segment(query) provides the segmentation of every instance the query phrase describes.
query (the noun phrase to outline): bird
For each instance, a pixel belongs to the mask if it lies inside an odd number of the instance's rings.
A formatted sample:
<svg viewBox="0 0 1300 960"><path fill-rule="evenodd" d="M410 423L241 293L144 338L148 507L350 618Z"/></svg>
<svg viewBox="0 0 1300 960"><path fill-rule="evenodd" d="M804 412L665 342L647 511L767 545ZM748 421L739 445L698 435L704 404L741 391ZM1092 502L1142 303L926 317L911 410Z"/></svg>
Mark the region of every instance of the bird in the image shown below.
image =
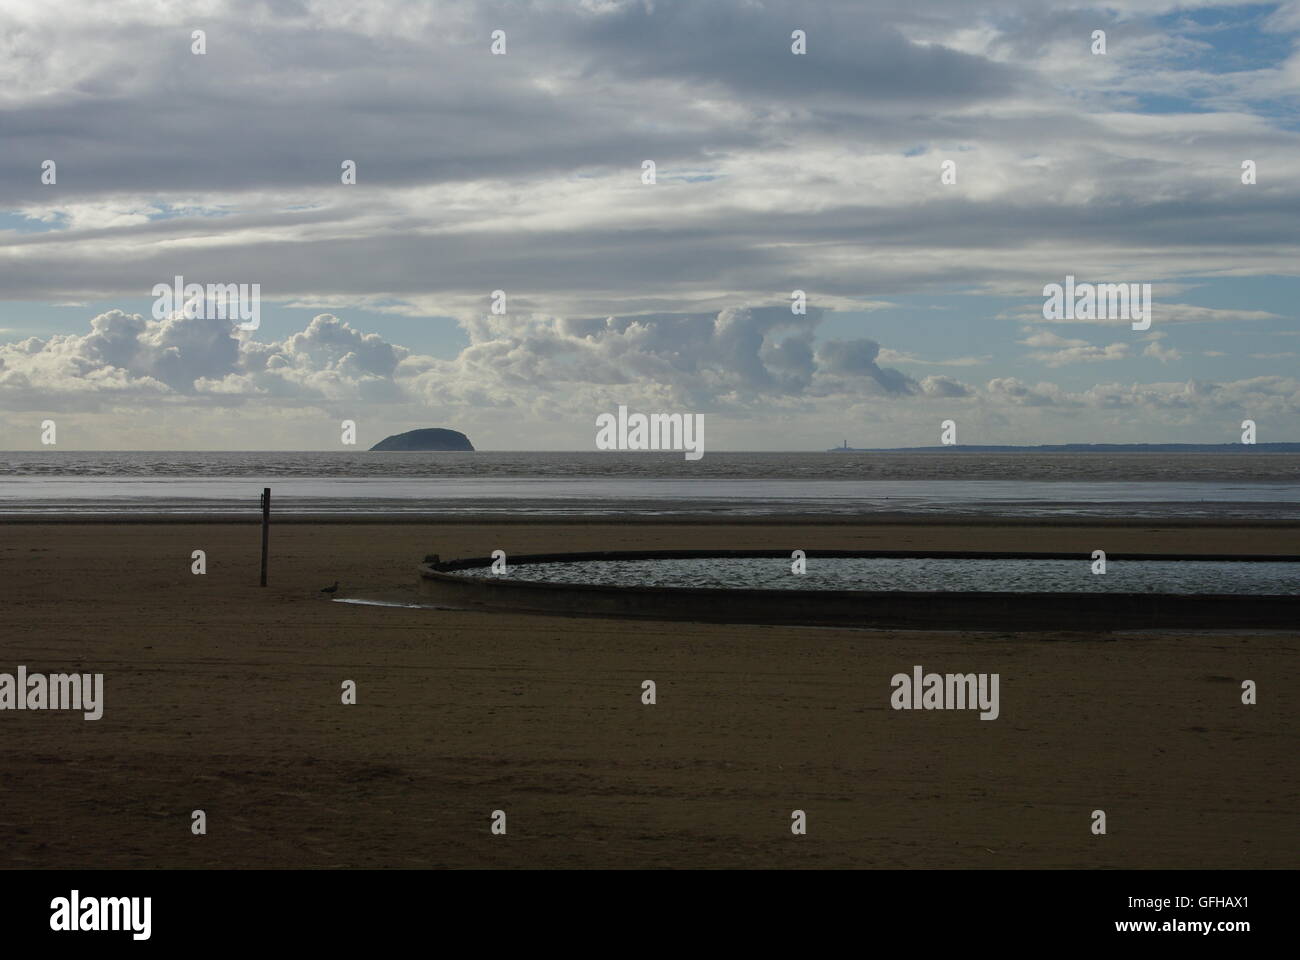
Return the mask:
<svg viewBox="0 0 1300 960"><path fill-rule="evenodd" d="M327 594L334 594L338 589L339 585L339 581L336 580L332 585L328 587L322 588L320 592Z"/></svg>

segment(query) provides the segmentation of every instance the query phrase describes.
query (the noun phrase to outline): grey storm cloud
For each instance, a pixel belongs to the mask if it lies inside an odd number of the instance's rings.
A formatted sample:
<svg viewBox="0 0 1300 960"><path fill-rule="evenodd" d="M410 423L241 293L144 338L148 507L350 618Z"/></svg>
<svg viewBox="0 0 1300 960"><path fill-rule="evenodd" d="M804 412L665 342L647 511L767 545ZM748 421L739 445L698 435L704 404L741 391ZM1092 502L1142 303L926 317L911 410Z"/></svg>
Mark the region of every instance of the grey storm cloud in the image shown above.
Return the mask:
<svg viewBox="0 0 1300 960"><path fill-rule="evenodd" d="M374 2L361 17L339 2L280 5L240 2L210 4L200 15L164 5L137 4L110 19L91 16L27 17L8 42L42 96L6 111L6 139L12 148L34 158L63 155L71 161L63 190L176 190L247 189L337 180L338 157L356 158L370 182L394 184L513 176L602 165L621 166L649 155L694 162L721 148L759 144L772 96L794 101L810 115L839 94L838 111L860 102L968 101L1009 94L1032 79L1019 67L933 45L912 42L860 3L700 3L666 0L653 4ZM727 98L761 108L726 125L694 101L701 82L717 83ZM815 55L800 60L789 52L792 25L812 35ZM488 56L489 35L504 28L511 41L507 57ZM189 31L198 26L207 32L208 54L192 55ZM540 77L566 85L558 93L537 85ZM646 80L681 86L656 91Z"/></svg>
<svg viewBox="0 0 1300 960"><path fill-rule="evenodd" d="M849 341L833 340L826 341L821 347L818 356L823 368L829 374L853 377L869 377L890 393L905 394L912 393L917 387L917 383L896 369L880 367L876 362L881 347L876 341L864 338Z"/></svg>
<svg viewBox="0 0 1300 960"><path fill-rule="evenodd" d="M575 41L595 52L586 63L585 74L596 77L634 76L720 85L737 95L779 98L811 113L830 107L841 110L874 98L914 105L928 101L965 102L1008 95L1031 80L1022 69L939 46L911 43L889 20L878 17L883 8L844 2L769 2L762 5L658 0L651 5L623 4L608 15L581 20ZM792 29L801 29L814 47L815 61L790 55Z"/></svg>

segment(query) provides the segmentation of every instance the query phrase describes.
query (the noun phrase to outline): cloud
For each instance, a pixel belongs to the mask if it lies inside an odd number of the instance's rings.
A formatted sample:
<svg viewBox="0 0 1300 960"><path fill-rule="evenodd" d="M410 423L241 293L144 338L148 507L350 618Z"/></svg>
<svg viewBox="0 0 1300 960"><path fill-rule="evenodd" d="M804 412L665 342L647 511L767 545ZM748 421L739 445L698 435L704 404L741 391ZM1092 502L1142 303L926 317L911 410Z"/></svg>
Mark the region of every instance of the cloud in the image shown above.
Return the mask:
<svg viewBox="0 0 1300 960"><path fill-rule="evenodd" d="M1142 352L1143 356L1152 358L1163 364L1181 359L1181 353L1175 348L1163 347L1158 340L1153 340L1146 346Z"/></svg>
<svg viewBox="0 0 1300 960"><path fill-rule="evenodd" d="M158 320L114 310L90 319L90 333L0 344L0 399L17 400L26 405L40 397L73 394L114 394L120 400L163 397L177 401L201 402L206 398L229 402L271 395L283 400L318 400L331 396L354 395L378 401L395 396L390 384L406 349L386 343L375 334L363 334L333 316L323 315L314 318L306 329L277 344L236 338L229 321L179 316Z"/></svg>
<svg viewBox="0 0 1300 960"><path fill-rule="evenodd" d="M1292 422L1300 410L1300 383L1293 378L1263 377L1224 382L1101 384L1072 391L1054 383L995 376L980 387L940 375L916 380L879 363L883 348L872 338L818 339L824 315L792 316L787 308L737 307L713 315L583 318L486 316L462 322L468 345L451 359L423 356L325 313L281 340L259 341L249 334L234 335L228 321L183 318L158 320L114 310L91 318L86 333L0 344L0 405L11 410L111 416L96 422L96 441L112 450L143 421L159 424L164 446L182 446L193 429L210 444L247 446L247 429L281 430L289 445L345 416L368 424L445 422L527 444L585 445L591 414L624 402L644 409L700 412L733 424L782 421L781 433L758 438L767 448L800 445L791 438L850 428L843 418L895 424L902 444L932 426L935 402L968 418L1036 410L1054 416L1076 416L1079 411L1141 410L1140 422L1199 428L1226 410ZM1089 349L1042 330L1029 338L1062 351ZM1079 434L1078 422L1060 421L1045 438Z"/></svg>
<svg viewBox="0 0 1300 960"><path fill-rule="evenodd" d="M920 358L910 353L882 348L878 358L881 362L892 363L908 363L927 366L949 366L960 367L985 365L993 361L993 356L989 354L981 356L973 356L934 360Z"/></svg>
<svg viewBox="0 0 1300 960"><path fill-rule="evenodd" d="M227 320L179 317L156 320L114 309L91 319L89 333L0 345L0 364L10 386L36 395L110 391L135 396L163 394L175 399L230 403L271 396L284 403L353 398L378 403L416 400L524 404L562 384L589 390L634 389L702 409L826 391L824 380L849 393L855 382L871 384L867 391L906 394L916 387L907 376L874 363L880 346L872 340L828 341L814 351L814 334L823 314L814 308L805 316L793 316L787 307L730 308L713 315L661 316L625 318L478 317L462 322L470 343L452 362L421 356L328 314L317 315L304 330L269 343L236 334Z"/></svg>
<svg viewBox="0 0 1300 960"><path fill-rule="evenodd" d="M986 384L986 394L993 400L1013 406L1047 406L1054 405L1060 401L1061 397L1060 391L1051 384L1040 384L1036 387L1030 387L1014 377L993 378Z"/></svg>
<svg viewBox="0 0 1300 960"><path fill-rule="evenodd" d="M59 182L0 177L0 205L42 229L0 230L0 298L90 303L139 296L177 273L205 282L260 282L267 302L301 302L334 314L375 303L411 315L472 317L492 289L507 289L519 311L552 316L712 313L800 288L827 308L955 287L1031 291L1065 275L1151 280L1174 292L1190 277L1294 275L1300 244L1293 225L1300 194L1300 132L1282 120L1298 99L1290 60L1213 73L1195 62L1213 50L1192 22L1162 19L1172 4L1080 7L1069 0L1002 0L976 8L965 2L753 2L563 3L371 1L363 12L334 0L262 5L214 0L203 7L209 54L190 54L191 13L173 4L129 3L109 17L93 4L20 4L16 29L0 32L0 88L10 155L58 161ZM1273 314L1162 303L1157 295L1156 323L1262 320ZM1202 99L1195 110L1144 112L1140 97L1155 90ZM1095 25L1119 24L1111 57L1090 56L1086 39ZM1231 163L1247 143L1262 170L1259 185L1243 187ZM489 34L500 27L510 38L506 57L489 54ZM794 23L810 37L806 57L788 50ZM940 160L958 160L958 185L939 183ZM641 185L642 160L655 159L660 182ZM357 185L340 184L342 160L357 162ZM1292 33L1294 16L1277 11L1269 29Z"/></svg>
<svg viewBox="0 0 1300 960"><path fill-rule="evenodd" d="M915 382L897 369L880 367L876 361L882 349L876 341L864 338L852 340L830 340L823 344L817 356L824 372L830 376L848 379L867 377L875 382L884 392L892 394L909 394L917 388Z"/></svg>
<svg viewBox="0 0 1300 960"><path fill-rule="evenodd" d="M1123 343L1113 343L1103 347L1094 345L1084 340L1063 338L1050 331L1040 330L1031 332L1019 342L1030 346L1054 349L1041 349L1030 353L1033 358L1053 368L1079 363L1088 363L1128 358L1130 345ZM1149 350L1157 345L1153 343L1148 349L1147 355L1152 355Z"/></svg>
<svg viewBox="0 0 1300 960"><path fill-rule="evenodd" d="M964 384L951 378L943 376L927 376L920 382L920 387L925 396L949 398L965 397L971 395L971 388Z"/></svg>
<svg viewBox="0 0 1300 960"><path fill-rule="evenodd" d="M1175 383L1123 384L1099 384L1081 393L1080 398L1086 405L1105 410L1135 410L1155 424L1180 423L1179 417L1169 418L1170 414L1181 415L1181 422L1204 428L1207 417L1244 415L1259 418L1276 418L1282 422L1296 414L1300 381L1289 377L1267 376L1222 383L1209 382L1196 379Z"/></svg>

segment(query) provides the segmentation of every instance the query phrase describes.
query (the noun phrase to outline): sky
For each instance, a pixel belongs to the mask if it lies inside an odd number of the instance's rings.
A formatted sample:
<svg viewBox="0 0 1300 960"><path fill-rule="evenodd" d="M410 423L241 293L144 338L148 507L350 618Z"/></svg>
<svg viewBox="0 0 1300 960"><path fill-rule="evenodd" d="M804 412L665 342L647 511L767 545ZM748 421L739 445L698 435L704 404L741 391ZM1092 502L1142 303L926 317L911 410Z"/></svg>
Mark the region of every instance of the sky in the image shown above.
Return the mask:
<svg viewBox="0 0 1300 960"><path fill-rule="evenodd" d="M1300 0L1261 4L1062 0L549 0L486 2L115 0L114 4L8 0L0 10L0 450L41 449L42 422L55 420L59 449L340 449L342 420L354 421L360 447L409 428L440 426L464 431L479 449L593 450L596 415L615 409L705 415L708 450L777 450L936 445L948 419L961 443L1238 442L1244 418L1256 421L1258 441L1300 441ZM1045 321L1044 286L1076 282L1151 284L1152 324L1137 331L1127 319ZM259 327L159 311L154 285L184 282L260 285Z"/></svg>

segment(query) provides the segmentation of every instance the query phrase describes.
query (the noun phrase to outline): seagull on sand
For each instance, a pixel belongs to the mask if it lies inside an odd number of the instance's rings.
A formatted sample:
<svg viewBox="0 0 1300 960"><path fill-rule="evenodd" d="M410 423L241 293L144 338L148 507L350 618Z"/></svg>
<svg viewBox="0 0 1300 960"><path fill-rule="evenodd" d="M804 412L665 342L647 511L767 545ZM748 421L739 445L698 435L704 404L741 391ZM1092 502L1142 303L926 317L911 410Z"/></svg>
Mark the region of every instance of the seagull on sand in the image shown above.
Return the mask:
<svg viewBox="0 0 1300 960"><path fill-rule="evenodd" d="M339 581L336 580L332 585L328 587L322 588L320 592L327 594L334 594L338 589L339 585Z"/></svg>

